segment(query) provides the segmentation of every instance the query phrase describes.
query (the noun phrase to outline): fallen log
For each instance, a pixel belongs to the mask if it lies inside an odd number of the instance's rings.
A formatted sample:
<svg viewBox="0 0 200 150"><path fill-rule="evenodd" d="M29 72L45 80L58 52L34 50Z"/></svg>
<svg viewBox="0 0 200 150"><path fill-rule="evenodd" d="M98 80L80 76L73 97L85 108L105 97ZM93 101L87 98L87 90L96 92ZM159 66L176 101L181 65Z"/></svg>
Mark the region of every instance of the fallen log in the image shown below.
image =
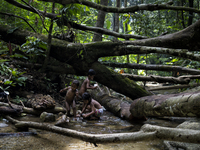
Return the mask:
<svg viewBox="0 0 200 150"><path fill-rule="evenodd" d="M200 117L200 101L199 96L200 98L200 92L195 92L191 93L184 93L165 95L156 95L143 97L138 99L134 100L130 107L130 111L134 118L135 117L149 116L154 117L173 116L180 117Z"/></svg>
<svg viewBox="0 0 200 150"><path fill-rule="evenodd" d="M149 91L165 90L174 89L179 89L188 88L200 86L200 84L196 83L192 84L190 84L178 85L169 86L155 87L151 88L147 87L146 89Z"/></svg>
<svg viewBox="0 0 200 150"><path fill-rule="evenodd" d="M61 112L65 113L66 111L64 108L60 107L55 107L51 109L41 110L36 110L32 108L24 107L17 105L13 104L11 105L15 108L19 107L18 108L22 109L22 112L35 115L38 116L43 112L45 111L46 112L57 113ZM1 106L4 106L9 107L9 104L1 102L0 101L0 106ZM0 108L0 113L1 111L2 113L3 109L1 109L1 107ZM6 114L7 114L4 110L4 116ZM12 111L11 108L8 110Z"/></svg>
<svg viewBox="0 0 200 150"><path fill-rule="evenodd" d="M8 116L6 116L6 119L15 124L15 127L20 128L33 128L40 129L65 135L80 139L84 141L89 142L96 144L96 143L115 142L136 141L147 140L164 139L171 139L174 141L189 142L196 143L200 143L200 131L198 130L186 129L176 128L162 127L154 125L146 124L141 127L140 131L136 132L127 133L123 133L103 134L90 134L77 131L65 128L59 127L46 123L29 122L23 121L19 121Z"/></svg>
<svg viewBox="0 0 200 150"><path fill-rule="evenodd" d="M141 129L142 131L147 132L156 132L156 137L159 139L171 139L174 141L191 142L194 143L200 143L200 131L198 130L187 129L175 128L163 127L154 125L146 124L141 127Z"/></svg>
<svg viewBox="0 0 200 150"><path fill-rule="evenodd" d="M123 119L130 120L132 120L132 116L129 110L130 110L130 107L131 103L120 99L116 97L110 96L108 95L110 94L103 93L102 90L98 91L99 90L90 90L90 92L93 98L98 101L101 105L105 107L106 109L107 110L111 112L117 116Z"/></svg>
<svg viewBox="0 0 200 150"><path fill-rule="evenodd" d="M90 134L77 131L69 129L56 126L46 123L29 122L23 121L19 121L8 116L6 116L6 120L7 119L13 123L14 123L16 128L21 128L19 129L26 128L33 128L40 129L57 133L69 136L80 139L87 142L96 143L100 143L109 142L107 143L114 142L132 141L136 141L152 139L156 138L155 135L156 132L150 132L144 133L143 131L128 133L122 133L104 134Z"/></svg>

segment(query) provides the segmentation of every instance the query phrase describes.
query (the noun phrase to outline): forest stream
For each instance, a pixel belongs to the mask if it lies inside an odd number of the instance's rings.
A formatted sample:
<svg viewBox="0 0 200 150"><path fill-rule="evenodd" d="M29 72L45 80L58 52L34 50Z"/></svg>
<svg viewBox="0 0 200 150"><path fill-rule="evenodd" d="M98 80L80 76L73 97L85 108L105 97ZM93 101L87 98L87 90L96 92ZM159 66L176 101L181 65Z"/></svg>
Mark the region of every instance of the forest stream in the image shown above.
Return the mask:
<svg viewBox="0 0 200 150"><path fill-rule="evenodd" d="M126 150L132 149L139 150L159 150L164 148L163 140L156 140L131 142L109 143L105 143L94 145L93 143L89 143L78 139L67 136L38 129L30 128L28 132L17 132L13 124L9 123L9 121L4 118L1 118L0 125L0 134L1 132L0 141L0 149L3 150L27 150L25 149L34 150L76 150L93 149ZM123 133L128 132L134 132L139 131L142 125L146 124L157 125L165 127L175 127L183 122L187 120L191 120L194 118L182 118L184 117L179 118L175 117L165 118L150 118L146 121L140 121L131 123L125 120L119 119L121 118L114 116L111 112L105 111L103 116L101 116L100 120L95 120L91 121L87 120L82 120L80 119L76 121L72 118L70 118L70 122L66 123L65 127L71 129L82 132L93 134ZM28 115L20 118L14 118L23 121L31 121L40 122L39 118L32 115ZM2 133L12 133L10 135L6 135ZM56 122L52 122L53 125Z"/></svg>

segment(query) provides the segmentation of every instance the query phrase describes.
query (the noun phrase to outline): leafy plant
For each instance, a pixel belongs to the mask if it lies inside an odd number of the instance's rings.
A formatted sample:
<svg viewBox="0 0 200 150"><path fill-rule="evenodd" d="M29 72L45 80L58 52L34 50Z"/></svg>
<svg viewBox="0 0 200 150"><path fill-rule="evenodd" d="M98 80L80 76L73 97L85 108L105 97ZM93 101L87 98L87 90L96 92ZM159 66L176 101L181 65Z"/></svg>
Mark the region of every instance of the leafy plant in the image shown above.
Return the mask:
<svg viewBox="0 0 200 150"><path fill-rule="evenodd" d="M21 98L23 97L16 96L13 100L12 98L12 102L17 103L15 104L20 104L21 102L19 101L26 102L28 100L25 98Z"/></svg>
<svg viewBox="0 0 200 150"><path fill-rule="evenodd" d="M44 50L47 50L47 43L35 37L27 37L27 39L26 44L25 42L22 46L21 44L22 50L25 54L26 53L31 60L31 61L35 62L38 56L44 56L44 57L46 56Z"/></svg>
<svg viewBox="0 0 200 150"><path fill-rule="evenodd" d="M25 82L27 78L25 77L20 76L26 72L21 72L17 71L17 69L9 67L4 63L3 63L1 64L0 65L0 72L1 76L0 83L0 89L2 89L4 91L10 88L10 86L17 86L15 85L21 86L25 86Z"/></svg>

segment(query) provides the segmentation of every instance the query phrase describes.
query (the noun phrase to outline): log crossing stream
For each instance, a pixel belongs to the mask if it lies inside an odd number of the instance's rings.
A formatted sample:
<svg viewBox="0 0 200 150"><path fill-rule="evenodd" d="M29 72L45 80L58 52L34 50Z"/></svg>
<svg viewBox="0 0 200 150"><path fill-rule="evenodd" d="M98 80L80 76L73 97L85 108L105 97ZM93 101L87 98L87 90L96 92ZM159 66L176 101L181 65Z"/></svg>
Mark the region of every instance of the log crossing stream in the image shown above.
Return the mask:
<svg viewBox="0 0 200 150"><path fill-rule="evenodd" d="M84 141L63 135L58 134L47 131L42 131L44 130L30 128L29 130L30 134L15 134L20 132L15 129L14 125L9 123L8 120L2 118L0 122L0 133L10 133L9 137L4 134L1 134L5 136L0 136L0 149L13 149L18 150L16 149L43 150L55 150L53 149L60 150L73 150L78 149L76 150L89 149L117 149L122 150L120 149L127 150L131 149L142 150L153 150L151 149L157 150L164 149L163 141L161 140L142 141L111 143L104 143L95 145ZM95 120L91 121L87 120L80 120L82 119L76 120L70 117L70 122L63 127L67 128L86 133L95 134L123 133L134 132L138 132L143 124L148 124L161 126L166 127L175 127L177 126L186 120L189 120L193 118L150 118L146 121L129 122L121 119L115 116L111 113L106 110L100 120ZM34 116L27 115L27 116L15 119L23 121L31 121L40 122L39 118ZM31 133L37 133L35 134Z"/></svg>

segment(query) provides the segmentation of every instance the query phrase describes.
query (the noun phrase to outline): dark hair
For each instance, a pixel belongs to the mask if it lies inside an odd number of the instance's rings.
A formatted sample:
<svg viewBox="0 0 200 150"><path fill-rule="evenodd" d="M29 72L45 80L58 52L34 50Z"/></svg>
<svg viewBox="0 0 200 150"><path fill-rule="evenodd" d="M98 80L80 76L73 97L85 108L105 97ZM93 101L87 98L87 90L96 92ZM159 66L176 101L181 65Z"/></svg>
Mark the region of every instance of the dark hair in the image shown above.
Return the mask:
<svg viewBox="0 0 200 150"><path fill-rule="evenodd" d="M77 87L79 86L79 81L77 80L73 80L73 82L72 83L78 86Z"/></svg>
<svg viewBox="0 0 200 150"><path fill-rule="evenodd" d="M88 75L92 75L90 76L95 75L96 75L96 73L93 69L89 69L88 74Z"/></svg>
<svg viewBox="0 0 200 150"><path fill-rule="evenodd" d="M84 92L82 95L82 99L85 100L89 100L88 104L90 104L91 100L91 96L88 92Z"/></svg>

